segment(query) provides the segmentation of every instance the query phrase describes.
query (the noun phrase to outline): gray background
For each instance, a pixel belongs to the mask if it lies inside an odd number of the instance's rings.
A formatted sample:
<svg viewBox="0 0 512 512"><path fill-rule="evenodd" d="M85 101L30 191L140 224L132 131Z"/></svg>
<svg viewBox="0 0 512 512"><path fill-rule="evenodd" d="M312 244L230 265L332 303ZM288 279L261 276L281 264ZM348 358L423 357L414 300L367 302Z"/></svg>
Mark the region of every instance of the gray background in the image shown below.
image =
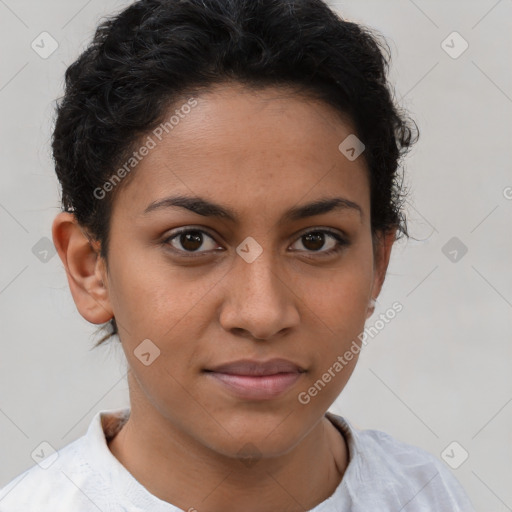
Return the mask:
<svg viewBox="0 0 512 512"><path fill-rule="evenodd" d="M349 418L358 427L379 429L438 455L453 441L460 443L450 455L456 462L465 449L470 457L454 471L479 511L512 511L512 419L511 334L512 322L512 228L511 116L512 110L511 41L512 0L461 1L352 0L332 3L346 18L372 26L386 35L393 52L392 78L397 96L418 122L422 136L406 163L410 193L407 209L411 234L421 241L399 242L394 248L386 283L369 326L398 299L404 310L367 343L353 377L331 410ZM59 189L52 165L49 145L55 99L61 94L64 70L83 50L100 18L128 4L109 0L72 1L0 0L0 37L1 43L0 92L1 123L0 222L1 235L0 296L1 334L0 383L0 486L35 463L30 454L44 439L58 450L83 434L96 411L128 405L125 359L120 349L110 345L92 351L95 328L80 317L71 298L62 264L43 237L51 238L51 222L59 210ZM40 57L30 45L46 30L60 45L47 59ZM466 52L452 59L441 44L455 30L470 44ZM463 41L450 37L447 42L457 54ZM458 251L457 262L444 255L454 248ZM462 258L461 243L468 248Z"/></svg>

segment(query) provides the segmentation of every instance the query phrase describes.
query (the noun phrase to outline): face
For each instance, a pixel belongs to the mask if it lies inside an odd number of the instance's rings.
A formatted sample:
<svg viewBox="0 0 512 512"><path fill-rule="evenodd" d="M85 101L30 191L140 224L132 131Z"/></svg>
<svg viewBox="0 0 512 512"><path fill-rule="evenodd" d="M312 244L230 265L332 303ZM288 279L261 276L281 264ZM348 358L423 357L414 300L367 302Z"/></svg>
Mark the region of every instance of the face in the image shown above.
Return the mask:
<svg viewBox="0 0 512 512"><path fill-rule="evenodd" d="M196 98L197 103L161 138L141 161L115 198L112 215L108 267L103 278L131 372L130 389L133 410L144 410L146 419L184 433L218 453L233 456L249 441L267 456L288 452L314 427L345 386L357 362L357 353L339 369L339 357L351 348L364 328L369 300L378 295L383 276L376 266L370 226L370 194L366 167L362 156L350 162L337 147L353 130L328 105L274 89L252 91L226 84ZM293 363L293 367L275 367L267 377L240 376L240 368L225 372L220 366L242 360L264 363L277 358Z"/></svg>

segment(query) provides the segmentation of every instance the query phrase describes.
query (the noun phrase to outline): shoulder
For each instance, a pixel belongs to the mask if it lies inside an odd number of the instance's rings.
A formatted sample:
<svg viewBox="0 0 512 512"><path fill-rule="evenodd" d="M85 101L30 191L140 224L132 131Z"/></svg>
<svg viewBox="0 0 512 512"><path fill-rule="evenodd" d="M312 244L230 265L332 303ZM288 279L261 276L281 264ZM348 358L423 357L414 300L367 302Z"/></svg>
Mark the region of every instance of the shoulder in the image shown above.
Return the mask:
<svg viewBox="0 0 512 512"><path fill-rule="evenodd" d="M461 485L446 465L439 459L430 453L420 448L401 441L382 431L357 429L344 418L328 412L328 416L347 439L350 460L345 475L348 490L355 493L356 489L371 498L379 496L392 506L404 507L409 504L407 510L447 512L474 512L474 508Z"/></svg>
<svg viewBox="0 0 512 512"><path fill-rule="evenodd" d="M74 510L80 511L91 510L86 508L86 498L80 491L86 480L92 478L82 456L84 439L80 438L55 452L46 456L43 460L19 475L0 490L0 511L5 512L37 511L45 512L51 510L57 510L65 505L73 505ZM88 487L91 482L87 482Z"/></svg>
<svg viewBox="0 0 512 512"><path fill-rule="evenodd" d="M51 447L41 448L41 457L36 464L16 477L0 490L0 512L53 512L73 510L73 512L87 512L100 508L111 512L125 509L113 507L112 502L114 493L108 478L108 472L101 473L97 467L104 448L105 440L102 422L105 411L100 411L93 419L86 434L56 451L51 451Z"/></svg>

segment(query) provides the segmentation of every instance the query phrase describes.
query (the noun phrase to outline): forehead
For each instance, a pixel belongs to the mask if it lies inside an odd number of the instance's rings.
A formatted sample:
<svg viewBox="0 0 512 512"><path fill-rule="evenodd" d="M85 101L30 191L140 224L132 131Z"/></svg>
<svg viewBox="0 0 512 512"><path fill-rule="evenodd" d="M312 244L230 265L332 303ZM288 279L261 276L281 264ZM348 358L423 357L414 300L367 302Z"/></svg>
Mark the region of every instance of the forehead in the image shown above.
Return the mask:
<svg viewBox="0 0 512 512"><path fill-rule="evenodd" d="M339 149L339 145L354 132L350 123L342 118L338 112L323 102L299 95L282 88L248 89L236 84L218 86L207 92L175 103L167 112L160 127L142 137L142 143L152 139L152 149L140 160L116 201L115 209L143 212L150 203L176 193L205 197L232 205L234 209L247 207L252 204L271 209L320 196L345 194L360 203L363 209L369 209L369 188L366 165L362 156L351 162Z"/></svg>

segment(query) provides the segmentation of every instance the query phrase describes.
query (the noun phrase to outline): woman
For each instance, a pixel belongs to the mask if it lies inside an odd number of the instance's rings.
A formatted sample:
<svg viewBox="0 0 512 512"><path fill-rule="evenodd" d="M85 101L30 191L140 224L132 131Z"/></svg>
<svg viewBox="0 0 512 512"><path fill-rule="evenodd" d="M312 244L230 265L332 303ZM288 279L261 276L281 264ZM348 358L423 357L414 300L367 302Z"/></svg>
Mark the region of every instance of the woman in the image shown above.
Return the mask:
<svg viewBox="0 0 512 512"><path fill-rule="evenodd" d="M386 78L388 61L376 36L364 27L342 20L321 0L141 0L100 25L91 45L66 72L66 94L60 103L52 142L57 174L62 187L63 210L53 222L53 236L78 311L88 322L111 327L100 343L117 334L127 358L131 408L98 412L85 435L12 481L0 494L0 510L77 511L317 511L473 511L461 486L436 457L380 432L355 429L345 418L326 412L351 378L361 347L361 335L382 287L394 241L408 230L401 208L403 193L398 175L399 160L416 140L412 122L394 105Z"/></svg>

